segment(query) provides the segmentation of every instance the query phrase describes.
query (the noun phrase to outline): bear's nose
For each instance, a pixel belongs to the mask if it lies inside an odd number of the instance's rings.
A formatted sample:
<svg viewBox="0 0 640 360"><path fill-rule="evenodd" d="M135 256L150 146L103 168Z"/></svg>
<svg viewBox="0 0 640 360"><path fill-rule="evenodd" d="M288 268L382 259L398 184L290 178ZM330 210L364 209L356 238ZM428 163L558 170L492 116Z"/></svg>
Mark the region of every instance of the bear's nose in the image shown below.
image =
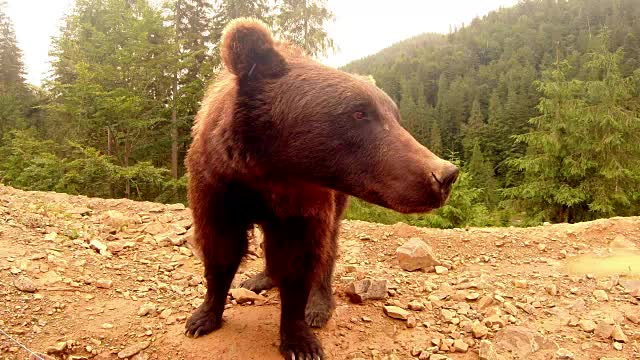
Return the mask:
<svg viewBox="0 0 640 360"><path fill-rule="evenodd" d="M439 174L433 173L432 174L433 177L443 190L448 191L450 187L454 184L457 179L459 175L459 169L454 165L449 163Z"/></svg>

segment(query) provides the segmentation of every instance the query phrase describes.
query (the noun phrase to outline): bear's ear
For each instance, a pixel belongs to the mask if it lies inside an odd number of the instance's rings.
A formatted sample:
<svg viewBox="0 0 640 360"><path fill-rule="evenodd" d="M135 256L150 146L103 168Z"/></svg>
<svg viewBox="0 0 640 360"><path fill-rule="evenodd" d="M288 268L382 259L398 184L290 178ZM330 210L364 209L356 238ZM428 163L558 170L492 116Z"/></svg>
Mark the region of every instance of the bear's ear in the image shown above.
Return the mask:
<svg viewBox="0 0 640 360"><path fill-rule="evenodd" d="M225 28L222 35L221 44L221 55L224 64L230 72L240 77L247 76L251 78L265 78L276 77L284 73L286 69L286 60L275 48L274 40L270 30L261 21L250 18L239 18L230 22Z"/></svg>

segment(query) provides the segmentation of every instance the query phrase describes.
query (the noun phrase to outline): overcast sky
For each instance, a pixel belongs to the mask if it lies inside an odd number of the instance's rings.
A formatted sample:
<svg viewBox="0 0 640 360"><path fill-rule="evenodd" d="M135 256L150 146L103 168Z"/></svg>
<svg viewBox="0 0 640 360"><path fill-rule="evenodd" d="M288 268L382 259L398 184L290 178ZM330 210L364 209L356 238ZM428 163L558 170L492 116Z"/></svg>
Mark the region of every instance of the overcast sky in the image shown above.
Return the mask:
<svg viewBox="0 0 640 360"><path fill-rule="evenodd" d="M330 34L334 39L340 50L322 61L332 66L340 66L354 60L376 52L400 40L426 32L437 32L446 33L450 25L457 25L470 22L475 16L482 16L493 10L514 5L519 0L356 0L328 0L329 7L335 14L335 21L328 25ZM57 34L63 16L73 4L73 0L8 0L8 12L14 23L19 46L23 49L28 81L38 85L48 72L48 54L51 37Z"/></svg>

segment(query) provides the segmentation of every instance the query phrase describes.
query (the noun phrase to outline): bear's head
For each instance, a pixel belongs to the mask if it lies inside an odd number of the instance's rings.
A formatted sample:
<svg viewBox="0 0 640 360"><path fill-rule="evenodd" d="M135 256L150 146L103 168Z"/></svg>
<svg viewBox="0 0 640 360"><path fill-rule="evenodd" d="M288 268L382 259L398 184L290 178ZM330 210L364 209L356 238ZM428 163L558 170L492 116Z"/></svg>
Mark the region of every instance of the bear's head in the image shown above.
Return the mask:
<svg viewBox="0 0 640 360"><path fill-rule="evenodd" d="M273 180L306 182L333 189L400 212L423 212L442 206L447 199L452 185L458 176L458 170L453 164L440 158L418 142L400 125L400 115L397 107L390 97L369 79L325 66L304 55L301 50L287 43L274 40L268 28L257 20L243 18L232 21L222 34L221 53L226 72L222 75L233 86L232 115L222 119L218 129L223 128L229 143L225 147L229 160L243 158L245 171Z"/></svg>

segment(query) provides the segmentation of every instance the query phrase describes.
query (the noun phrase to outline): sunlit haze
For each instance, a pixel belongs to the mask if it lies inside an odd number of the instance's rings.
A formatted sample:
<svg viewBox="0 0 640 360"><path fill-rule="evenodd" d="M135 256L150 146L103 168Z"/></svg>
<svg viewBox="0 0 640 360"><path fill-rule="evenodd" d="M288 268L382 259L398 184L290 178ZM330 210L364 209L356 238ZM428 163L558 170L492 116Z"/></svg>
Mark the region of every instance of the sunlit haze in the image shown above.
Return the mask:
<svg viewBox="0 0 640 360"><path fill-rule="evenodd" d="M339 50L322 61L336 67L374 53L403 39L426 32L447 32L451 26L469 23L475 16L483 16L492 10L517 4L517 0L405 0L383 1L361 0L328 0L329 7L335 13L335 20L327 26ZM27 79L30 83L39 84L49 71L49 48L51 37L56 35L62 23L63 15L73 6L73 0L8 0L8 13L14 23L19 46L23 51L27 74Z"/></svg>

